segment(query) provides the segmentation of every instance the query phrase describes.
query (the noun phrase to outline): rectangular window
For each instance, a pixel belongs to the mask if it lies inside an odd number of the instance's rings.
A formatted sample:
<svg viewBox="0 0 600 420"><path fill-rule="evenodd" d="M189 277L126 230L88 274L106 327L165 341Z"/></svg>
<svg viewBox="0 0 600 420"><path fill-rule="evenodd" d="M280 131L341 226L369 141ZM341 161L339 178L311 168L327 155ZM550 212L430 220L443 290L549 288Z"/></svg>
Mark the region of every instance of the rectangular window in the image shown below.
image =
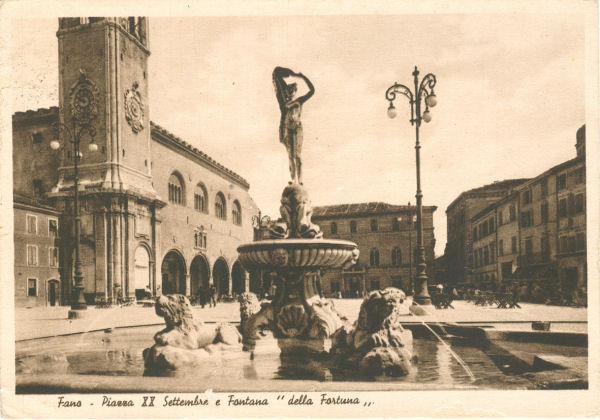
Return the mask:
<svg viewBox="0 0 600 420"><path fill-rule="evenodd" d="M58 248L56 247L49 247L49 266L53 268L57 268L58 266L59 257Z"/></svg>
<svg viewBox="0 0 600 420"><path fill-rule="evenodd" d="M560 236L560 251L563 252L563 253L568 251L567 237L566 236L562 236L561 238Z"/></svg>
<svg viewBox="0 0 600 420"><path fill-rule="evenodd" d="M548 185L547 178L543 178L540 183L541 193L541 197L546 197L548 193Z"/></svg>
<svg viewBox="0 0 600 420"><path fill-rule="evenodd" d="M576 246L577 250L585 250L585 234L582 232L580 232L576 234Z"/></svg>
<svg viewBox="0 0 600 420"><path fill-rule="evenodd" d="M27 265L30 266L38 266L38 249L37 245L27 245Z"/></svg>
<svg viewBox="0 0 600 420"><path fill-rule="evenodd" d="M490 233L494 233L495 231L495 224L494 219L490 219L489 222L489 229Z"/></svg>
<svg viewBox="0 0 600 420"><path fill-rule="evenodd" d="M476 241L478 239L477 236L477 227L474 227L473 230L473 241Z"/></svg>
<svg viewBox="0 0 600 420"><path fill-rule="evenodd" d="M28 278L27 283L27 296L32 297L38 296L37 295L37 279L33 278Z"/></svg>
<svg viewBox="0 0 600 420"><path fill-rule="evenodd" d="M371 289L372 290L379 290L380 288L380 280L378 279L373 279L370 281Z"/></svg>
<svg viewBox="0 0 600 420"><path fill-rule="evenodd" d="M573 193L569 194L567 204L568 202L568 213L569 215L573 215L575 212L575 197Z"/></svg>
<svg viewBox="0 0 600 420"><path fill-rule="evenodd" d="M58 221L57 219L49 218L48 221L49 236L52 237L58 237Z"/></svg>
<svg viewBox="0 0 600 420"><path fill-rule="evenodd" d="M474 267L477 268L478 266L478 257L477 250L474 250L473 254L474 258L473 257L474 261Z"/></svg>
<svg viewBox="0 0 600 420"><path fill-rule="evenodd" d="M548 221L548 205L547 203L543 203L542 205L541 203L541 217L542 223L547 223Z"/></svg>
<svg viewBox="0 0 600 420"><path fill-rule="evenodd" d="M558 211L559 217L566 217L567 215L567 199L565 198L559 200L559 207Z"/></svg>
<svg viewBox="0 0 600 420"><path fill-rule="evenodd" d="M33 182L33 191L34 197L40 198L43 194L43 185L42 180L38 179L34 179Z"/></svg>
<svg viewBox="0 0 600 420"><path fill-rule="evenodd" d="M525 253L528 257L529 256L533 254L533 244L532 239L526 239L525 242Z"/></svg>
<svg viewBox="0 0 600 420"><path fill-rule="evenodd" d="M511 239L511 252L512 254L516 254L517 252L517 239L514 235Z"/></svg>
<svg viewBox="0 0 600 420"><path fill-rule="evenodd" d="M528 204L531 203L531 190L527 190L522 193L522 200L524 204Z"/></svg>
<svg viewBox="0 0 600 420"><path fill-rule="evenodd" d="M26 223L27 227L26 227L28 235L29 234L37 234L37 216L28 214L27 216L26 214Z"/></svg>
<svg viewBox="0 0 600 420"><path fill-rule="evenodd" d="M575 197L575 211L576 213L580 213L584 212L584 204L585 202L583 193L579 194L578 193Z"/></svg>
<svg viewBox="0 0 600 420"><path fill-rule="evenodd" d="M542 257L543 261L548 261L550 256L550 248L549 241L547 236L543 236L540 243L541 247Z"/></svg>
<svg viewBox="0 0 600 420"><path fill-rule="evenodd" d="M509 217L511 222L515 221L516 219L516 210L514 205L511 205L509 208Z"/></svg>
<svg viewBox="0 0 600 420"><path fill-rule="evenodd" d="M530 211L522 212L521 215L521 226L525 228L525 227L529 227L533 225L533 212L531 209Z"/></svg>
<svg viewBox="0 0 600 420"><path fill-rule="evenodd" d="M585 168L581 168L576 171L575 172L575 183L577 184L581 184L585 182Z"/></svg>
<svg viewBox="0 0 600 420"><path fill-rule="evenodd" d="M498 252L500 256L503 256L504 254L504 247L503 240L499 240L498 245Z"/></svg>
<svg viewBox="0 0 600 420"><path fill-rule="evenodd" d="M573 236L569 236L568 239L568 251L571 252L575 251L576 249L576 238Z"/></svg>
<svg viewBox="0 0 600 420"><path fill-rule="evenodd" d="M490 245L490 263L495 263L495 245L496 244L492 243Z"/></svg>
<svg viewBox="0 0 600 420"><path fill-rule="evenodd" d="M562 174L558 176L557 177L557 190L561 190L566 188L567 186L567 178L566 174Z"/></svg>
<svg viewBox="0 0 600 420"><path fill-rule="evenodd" d="M498 216L497 214L498 222L498 226L500 226L504 223L503 219L503 215L502 211L498 211Z"/></svg>
<svg viewBox="0 0 600 420"><path fill-rule="evenodd" d="M33 144L41 144L43 139L43 137L41 133L35 132L33 133L32 134L32 140Z"/></svg>

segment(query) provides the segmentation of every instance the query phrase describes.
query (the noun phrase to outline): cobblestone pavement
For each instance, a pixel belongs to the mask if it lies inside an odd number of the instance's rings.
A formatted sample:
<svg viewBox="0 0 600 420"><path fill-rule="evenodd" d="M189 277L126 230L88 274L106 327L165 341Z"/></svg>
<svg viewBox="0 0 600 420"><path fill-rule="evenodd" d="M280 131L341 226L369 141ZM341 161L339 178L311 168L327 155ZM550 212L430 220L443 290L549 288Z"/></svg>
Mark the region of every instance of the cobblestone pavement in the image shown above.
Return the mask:
<svg viewBox="0 0 600 420"><path fill-rule="evenodd" d="M15 339L20 340L126 326L162 324L163 320L155 314L154 308L146 307L129 306L106 309L88 308L86 318L70 320L67 318L69 307L15 308ZM494 306L481 307L462 301L457 301L453 303L454 309L437 310L429 308L431 315L415 317L408 314L408 305L407 308L406 322L466 322L495 324L496 328L531 329L530 321L551 321L558 324L552 326L552 331L561 330L583 332L587 331L587 308L578 308L522 303L520 309L498 309ZM196 315L205 322L239 322L239 303L219 303L216 308L193 307ZM337 310L353 322L358 315L361 299L333 299Z"/></svg>

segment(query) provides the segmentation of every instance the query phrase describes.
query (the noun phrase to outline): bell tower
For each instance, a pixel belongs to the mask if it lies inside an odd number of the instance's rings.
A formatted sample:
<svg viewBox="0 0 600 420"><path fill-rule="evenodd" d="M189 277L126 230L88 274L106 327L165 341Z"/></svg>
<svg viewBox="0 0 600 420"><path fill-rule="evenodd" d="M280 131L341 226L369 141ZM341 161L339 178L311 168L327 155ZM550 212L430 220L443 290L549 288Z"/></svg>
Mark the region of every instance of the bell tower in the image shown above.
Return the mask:
<svg viewBox="0 0 600 420"><path fill-rule="evenodd" d="M84 292L88 298L132 298L138 289L147 287L154 292L159 271L154 263L159 254L160 218L158 213L165 204L158 196L152 184L151 163L151 131L148 102L148 20L143 17L81 17L77 18L60 18L57 32L59 55L59 120L76 134L83 121L84 129L80 138L78 169L81 228L81 246ZM60 166L58 170L58 181L51 195L65 216L62 225L64 230L63 277L67 286L72 284L72 254L74 239L69 233L73 231L73 189L75 177L73 149L66 134L61 131L60 142ZM148 280L140 279L135 269L136 255L142 255L142 247Z"/></svg>
<svg viewBox="0 0 600 420"><path fill-rule="evenodd" d="M96 112L94 121L95 135L98 151L88 153L87 144L89 137L82 138L79 181L88 188L100 188L104 190L133 190L150 197L156 195L151 183L150 140L150 125L148 107L148 23L145 17L91 17L87 18L59 18L58 42L59 50L59 115L62 122L69 125L75 114L93 106ZM72 160L69 149L64 147L63 164L59 171L58 192L71 184Z"/></svg>

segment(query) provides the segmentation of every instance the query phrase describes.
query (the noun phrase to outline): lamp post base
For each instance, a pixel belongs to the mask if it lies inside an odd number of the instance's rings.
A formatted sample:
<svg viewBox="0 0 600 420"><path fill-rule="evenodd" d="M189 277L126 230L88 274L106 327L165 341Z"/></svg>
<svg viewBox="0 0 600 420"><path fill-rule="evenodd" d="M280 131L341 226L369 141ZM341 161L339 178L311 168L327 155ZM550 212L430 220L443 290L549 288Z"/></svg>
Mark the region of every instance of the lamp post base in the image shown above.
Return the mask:
<svg viewBox="0 0 600 420"><path fill-rule="evenodd" d="M80 310L82 309L70 309L68 313L68 319L80 319L86 317L88 312L86 309Z"/></svg>
<svg viewBox="0 0 600 420"><path fill-rule="evenodd" d="M430 304L417 304L413 302L413 303L414 304L410 305L409 310L410 314L414 316L418 316L433 315L435 309L433 305L429 303Z"/></svg>

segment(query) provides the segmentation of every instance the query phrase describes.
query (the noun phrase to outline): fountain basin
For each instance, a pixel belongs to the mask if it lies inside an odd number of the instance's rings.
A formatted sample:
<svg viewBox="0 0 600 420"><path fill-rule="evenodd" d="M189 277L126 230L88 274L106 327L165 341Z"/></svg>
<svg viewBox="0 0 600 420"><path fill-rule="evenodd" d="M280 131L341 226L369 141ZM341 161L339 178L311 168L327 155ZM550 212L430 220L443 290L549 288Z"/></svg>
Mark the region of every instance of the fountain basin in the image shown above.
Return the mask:
<svg viewBox="0 0 600 420"><path fill-rule="evenodd" d="M218 392L249 391L375 391L394 390L537 389L544 388L544 383L565 384L573 388L587 388L587 382L572 376L572 372L567 369L538 370L532 358L531 366L524 356L529 353L559 356L572 360L587 359L587 343L582 340L560 340L554 333L496 336L488 338L491 328L442 324L449 335L444 338L448 344L470 367L475 377L474 382L450 355L446 347L429 334L428 330L418 323L410 323L403 326L413 331L415 350L420 360L409 375L392 379L359 377L356 372L342 372L325 381L303 376L292 359L281 360L276 340L268 336L258 341L253 360L244 352L224 352L193 369L169 372L170 377L145 376L142 350L152 344L154 335L163 325L124 328L49 338L20 341L16 343L16 393L183 392L203 392L208 389ZM435 323L430 326L438 330L441 324Z"/></svg>
<svg viewBox="0 0 600 420"><path fill-rule="evenodd" d="M338 268L358 257L358 246L351 241L323 239L277 239L258 241L238 246L239 262L248 270L256 269L273 270L280 268L314 269L321 268Z"/></svg>

